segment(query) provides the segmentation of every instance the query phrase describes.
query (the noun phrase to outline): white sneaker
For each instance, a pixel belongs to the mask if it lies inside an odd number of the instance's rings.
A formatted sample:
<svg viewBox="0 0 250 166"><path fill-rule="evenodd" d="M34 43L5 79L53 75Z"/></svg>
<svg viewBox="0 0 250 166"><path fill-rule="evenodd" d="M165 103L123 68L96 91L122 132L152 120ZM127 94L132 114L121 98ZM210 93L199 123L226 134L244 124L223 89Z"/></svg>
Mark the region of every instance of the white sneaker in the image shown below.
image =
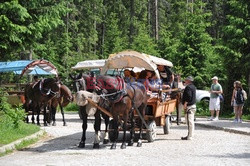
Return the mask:
<svg viewBox="0 0 250 166"><path fill-rule="evenodd" d="M211 116L209 119L208 117L208 121L211 121L215 118Z"/></svg>
<svg viewBox="0 0 250 166"><path fill-rule="evenodd" d="M238 123L238 120L236 119L234 119L234 123Z"/></svg>
<svg viewBox="0 0 250 166"><path fill-rule="evenodd" d="M241 123L242 123L242 119L239 119L238 122Z"/></svg>
<svg viewBox="0 0 250 166"><path fill-rule="evenodd" d="M218 121L219 120L217 116L216 118L213 119L213 121Z"/></svg>

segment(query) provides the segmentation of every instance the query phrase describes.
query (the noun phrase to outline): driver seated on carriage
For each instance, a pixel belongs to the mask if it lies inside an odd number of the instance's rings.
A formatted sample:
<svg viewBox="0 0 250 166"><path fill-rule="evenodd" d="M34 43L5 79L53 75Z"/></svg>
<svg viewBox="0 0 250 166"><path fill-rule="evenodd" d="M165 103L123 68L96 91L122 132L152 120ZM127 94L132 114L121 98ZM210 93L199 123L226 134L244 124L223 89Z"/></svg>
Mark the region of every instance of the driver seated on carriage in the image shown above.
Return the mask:
<svg viewBox="0 0 250 166"><path fill-rule="evenodd" d="M174 81L174 75L172 71L171 71L169 67L161 65L157 65L157 68L159 72L160 76L160 77L162 80L163 84L169 85L171 89L172 87L173 89L174 83L173 85Z"/></svg>

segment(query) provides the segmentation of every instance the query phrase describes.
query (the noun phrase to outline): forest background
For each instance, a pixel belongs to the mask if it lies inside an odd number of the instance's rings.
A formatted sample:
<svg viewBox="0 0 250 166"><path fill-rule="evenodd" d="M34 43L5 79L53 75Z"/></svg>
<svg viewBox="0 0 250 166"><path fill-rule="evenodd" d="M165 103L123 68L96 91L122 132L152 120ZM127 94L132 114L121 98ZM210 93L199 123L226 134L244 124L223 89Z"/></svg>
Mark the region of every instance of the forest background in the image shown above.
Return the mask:
<svg viewBox="0 0 250 166"><path fill-rule="evenodd" d="M191 75L195 77L195 84L198 89L209 89L212 83L211 78L215 75L219 77L219 81L223 87L225 99L222 114L229 114L232 112L231 99L233 88L233 81L240 80L243 84L244 88L250 95L250 0L244 0L125 0L12 0L6 1L2 0L0 4L0 61L7 61L31 59L46 59L53 63L58 69L65 83L70 82L67 75L72 72L71 67L75 65L77 62L89 59L103 59L107 58L109 54L129 49L164 58L173 62L175 72L181 74L182 78ZM1 82L10 82L15 80L14 75L9 75L1 74L0 77ZM244 108L244 114L250 114L250 98L249 96Z"/></svg>

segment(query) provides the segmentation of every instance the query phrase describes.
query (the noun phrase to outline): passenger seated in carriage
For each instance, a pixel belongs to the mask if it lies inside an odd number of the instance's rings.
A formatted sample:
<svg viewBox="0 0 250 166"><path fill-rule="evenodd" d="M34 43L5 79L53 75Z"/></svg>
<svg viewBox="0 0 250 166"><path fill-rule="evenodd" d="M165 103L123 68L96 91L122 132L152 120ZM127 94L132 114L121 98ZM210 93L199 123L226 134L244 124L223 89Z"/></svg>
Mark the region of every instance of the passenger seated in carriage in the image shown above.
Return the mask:
<svg viewBox="0 0 250 166"><path fill-rule="evenodd" d="M134 72L127 69L125 69L124 72L124 81L127 83L135 82L136 81L136 77Z"/></svg>
<svg viewBox="0 0 250 166"><path fill-rule="evenodd" d="M168 89L171 87L168 85L161 84L160 80L158 79L152 79L152 76L153 72L148 70L144 70L142 71L141 72L137 81L143 83L145 85L147 92L147 94L151 97L152 97L155 95L151 92L157 92L162 89ZM154 78L156 78L155 76ZM151 82L150 80L151 78Z"/></svg>
<svg viewBox="0 0 250 166"><path fill-rule="evenodd" d="M34 89L34 87L40 80L38 76L36 74L33 78L33 82L29 84L33 85L32 86Z"/></svg>
<svg viewBox="0 0 250 166"><path fill-rule="evenodd" d="M39 79L37 75L36 74L33 78L33 82L35 83L39 81Z"/></svg>

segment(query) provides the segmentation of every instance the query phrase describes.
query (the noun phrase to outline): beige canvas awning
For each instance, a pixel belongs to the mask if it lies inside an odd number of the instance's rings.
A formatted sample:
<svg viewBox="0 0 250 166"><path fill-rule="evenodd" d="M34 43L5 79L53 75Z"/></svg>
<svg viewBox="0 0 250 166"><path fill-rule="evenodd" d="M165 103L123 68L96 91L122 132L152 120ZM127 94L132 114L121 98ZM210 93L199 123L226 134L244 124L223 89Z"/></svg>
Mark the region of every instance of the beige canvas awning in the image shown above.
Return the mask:
<svg viewBox="0 0 250 166"><path fill-rule="evenodd" d="M115 54L111 54L107 60L106 61L102 71L101 74L105 74L108 69L114 69L131 68L136 67L140 68L144 68L155 72L157 77L160 78L159 73L157 69L157 65L162 65L166 66L173 67L173 66L172 62L165 60L166 59L156 57L142 53L130 50L126 50Z"/></svg>
<svg viewBox="0 0 250 166"><path fill-rule="evenodd" d="M74 66L71 68L75 70L86 69L92 69L101 68L105 65L105 61L107 60L104 59L100 59L102 60L87 60L79 62Z"/></svg>

